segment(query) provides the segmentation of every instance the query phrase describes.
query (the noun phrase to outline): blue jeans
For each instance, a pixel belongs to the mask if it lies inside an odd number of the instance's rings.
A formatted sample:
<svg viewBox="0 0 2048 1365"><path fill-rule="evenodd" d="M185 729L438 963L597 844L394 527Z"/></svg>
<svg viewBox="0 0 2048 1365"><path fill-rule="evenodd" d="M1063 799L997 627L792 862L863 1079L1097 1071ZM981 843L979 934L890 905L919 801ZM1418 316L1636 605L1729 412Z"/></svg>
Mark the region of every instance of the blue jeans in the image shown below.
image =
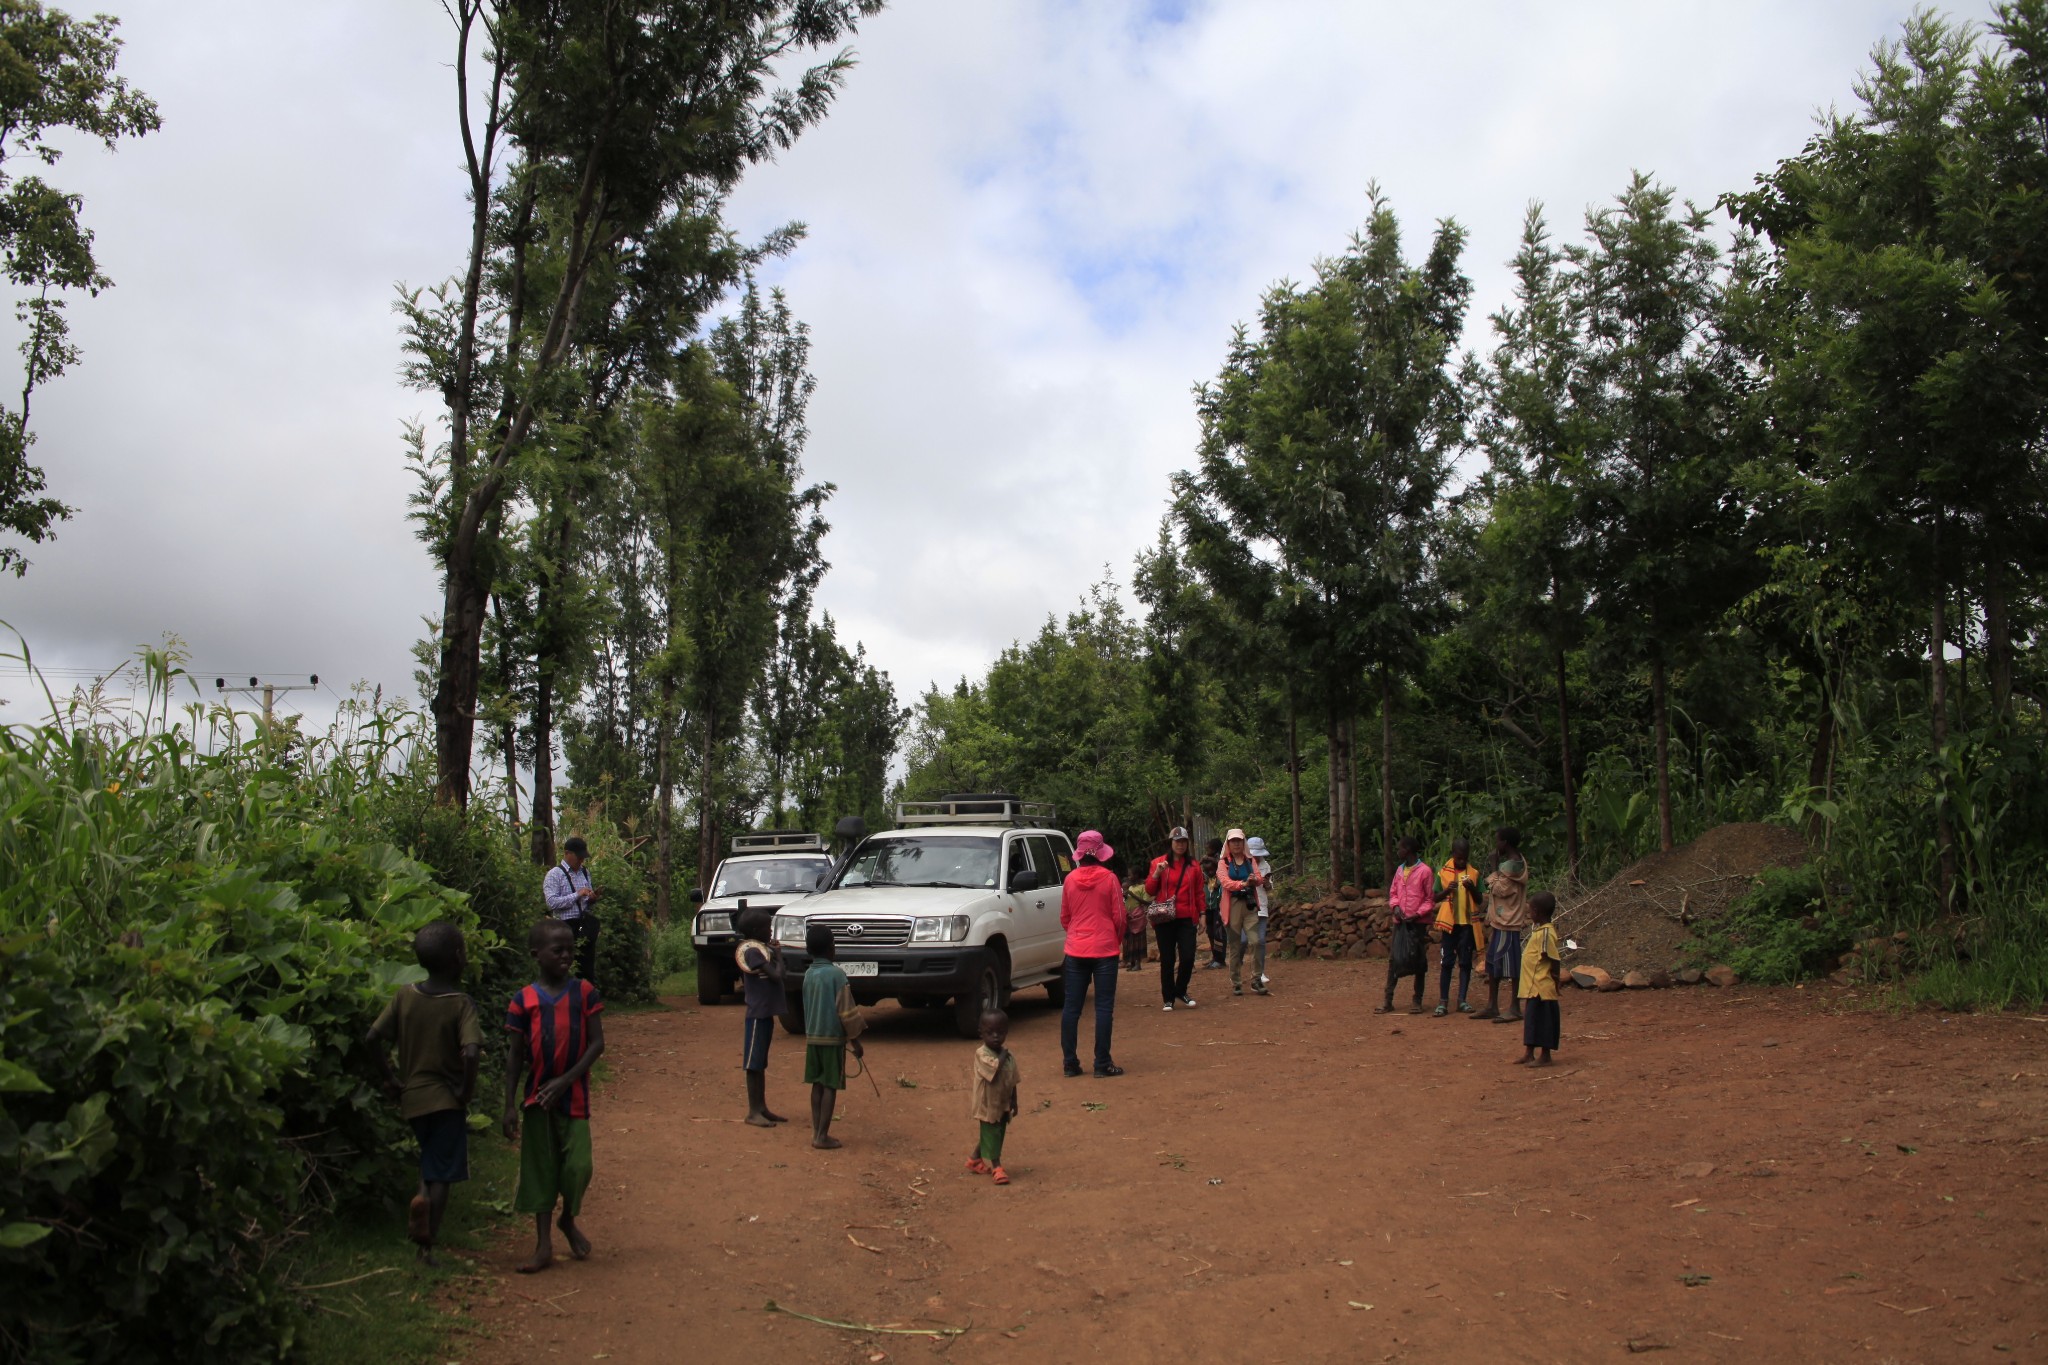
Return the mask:
<svg viewBox="0 0 2048 1365"><path fill-rule="evenodd" d="M1078 1028L1083 998L1092 977L1095 991L1095 1029L1094 1066L1099 1070L1111 1065L1111 1039L1119 960L1118 956L1080 957L1069 955L1063 959L1063 1005L1061 1023L1061 1041L1065 1066L1078 1067Z"/></svg>

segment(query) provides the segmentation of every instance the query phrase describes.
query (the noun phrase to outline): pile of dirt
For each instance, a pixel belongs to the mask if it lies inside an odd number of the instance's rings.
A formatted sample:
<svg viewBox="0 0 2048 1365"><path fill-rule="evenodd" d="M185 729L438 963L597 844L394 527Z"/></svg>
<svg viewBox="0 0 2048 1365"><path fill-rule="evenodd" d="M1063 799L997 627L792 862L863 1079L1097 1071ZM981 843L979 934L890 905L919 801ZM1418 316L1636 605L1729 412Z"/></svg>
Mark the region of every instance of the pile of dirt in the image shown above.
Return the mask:
<svg viewBox="0 0 2048 1365"><path fill-rule="evenodd" d="M1690 843L1646 857L1615 875L1604 886L1562 906L1557 921L1562 935L1579 946L1565 955L1569 964L1595 964L1618 977L1629 970L1669 969L1679 965L1694 924L1720 915L1767 868L1796 866L1807 860L1807 847L1800 833L1786 827L1759 823L1737 823L1718 826Z"/></svg>

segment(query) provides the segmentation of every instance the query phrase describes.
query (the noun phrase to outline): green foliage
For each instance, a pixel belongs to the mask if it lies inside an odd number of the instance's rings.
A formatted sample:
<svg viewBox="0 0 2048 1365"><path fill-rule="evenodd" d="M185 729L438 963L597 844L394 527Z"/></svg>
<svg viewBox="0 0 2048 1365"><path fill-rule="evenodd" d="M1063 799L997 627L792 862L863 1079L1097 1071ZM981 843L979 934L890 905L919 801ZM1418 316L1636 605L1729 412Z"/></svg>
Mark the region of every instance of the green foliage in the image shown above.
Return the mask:
<svg viewBox="0 0 2048 1365"><path fill-rule="evenodd" d="M112 284L99 270L91 248L92 234L79 222L80 198L53 187L37 175L12 174L8 164L26 156L46 168L58 162L67 133L83 134L113 149L118 139L143 135L160 127L155 105L113 73L121 45L115 33L119 21L103 15L82 21L35 0L0 0L0 264L10 285L24 292L15 312L26 333L21 345L24 367L19 409L0 405L0 530L33 543L44 543L72 509L44 494L45 476L28 458L35 434L29 429L31 395L43 384L62 375L80 356L69 338L63 293L78 289L94 295ZM16 546L0 544L0 569L24 573L28 562Z"/></svg>
<svg viewBox="0 0 2048 1365"><path fill-rule="evenodd" d="M1821 875L1810 865L1792 869L1774 868L1764 872L1751 890L1736 900L1722 916L1703 927L1693 951L1700 960L1724 962L1746 980L1764 984L1785 984L1807 979L1831 969L1836 958L1849 947L1853 936L1849 921L1823 907Z"/></svg>
<svg viewBox="0 0 2048 1365"><path fill-rule="evenodd" d="M677 916L669 925L653 930L651 948L651 967L653 980L658 984L680 973L694 970L696 956L691 937L693 916Z"/></svg>

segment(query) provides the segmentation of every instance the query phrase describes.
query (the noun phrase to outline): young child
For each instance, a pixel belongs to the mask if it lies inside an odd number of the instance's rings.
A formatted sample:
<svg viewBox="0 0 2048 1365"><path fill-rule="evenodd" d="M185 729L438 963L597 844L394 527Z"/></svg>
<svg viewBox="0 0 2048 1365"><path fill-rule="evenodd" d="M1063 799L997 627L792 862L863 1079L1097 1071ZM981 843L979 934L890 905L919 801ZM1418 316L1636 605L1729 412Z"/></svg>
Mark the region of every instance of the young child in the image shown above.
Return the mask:
<svg viewBox="0 0 2048 1365"><path fill-rule="evenodd" d="M1122 946L1121 969L1127 971L1142 970L1146 959L1146 910L1150 903L1142 882L1135 882L1124 889L1125 921L1125 933Z"/></svg>
<svg viewBox="0 0 2048 1365"><path fill-rule="evenodd" d="M467 1180L467 1110L476 1085L482 1038L476 1006L460 985L466 966L466 943L460 930L451 922L437 921L422 928L414 937L415 958L428 973L427 980L400 988L368 1031L367 1040L375 1049L389 1089L399 1100L400 1112L413 1129L420 1151L420 1183L408 1209L408 1233L423 1264L436 1265L433 1253L448 1200L450 1184ZM396 1042L398 1065L393 1069L390 1044Z"/></svg>
<svg viewBox="0 0 2048 1365"><path fill-rule="evenodd" d="M1479 874L1470 861L1469 841L1461 836L1453 840L1451 860L1438 870L1437 879L1442 898L1438 901L1435 927L1441 932L1439 1004L1434 1011L1435 1017L1446 1017L1450 1006L1450 986L1454 962L1458 973L1457 1011L1466 1014L1474 1012L1467 1000L1474 959L1474 919L1480 916L1478 897Z"/></svg>
<svg viewBox="0 0 2048 1365"><path fill-rule="evenodd" d="M1259 995L1270 995L1269 986L1270 979L1265 972L1268 927L1270 923L1272 866L1267 846L1261 837L1253 836L1248 840L1247 847L1256 864L1260 879L1257 885L1256 964L1252 989Z"/></svg>
<svg viewBox="0 0 2048 1365"><path fill-rule="evenodd" d="M806 928L806 949L812 960L805 974L802 988L807 1038L804 1081L812 1086L813 1147L820 1149L837 1149L843 1144L829 1133L838 1092L846 1087L845 1053L850 1047L856 1059L865 1056L859 1036L864 1030L864 1016L853 998L846 974L836 963L836 949L830 928L812 921Z"/></svg>
<svg viewBox="0 0 2048 1365"><path fill-rule="evenodd" d="M1014 1055L1005 1048L1009 1023L1006 1013L992 1007L983 1011L979 1023L981 1045L977 1048L973 1066L972 1113L979 1123L979 1148L965 1165L970 1173L991 1174L996 1185L1011 1183L1001 1163L1008 1122L1016 1115L1019 1071Z"/></svg>
<svg viewBox="0 0 2048 1365"><path fill-rule="evenodd" d="M754 906L741 914L738 927L743 937L735 951L745 1002L742 1055L748 1104L747 1125L769 1128L788 1120L766 1107L765 1082L771 1040L779 1019L787 1010L784 965L780 950L768 941L772 931L772 911Z"/></svg>
<svg viewBox="0 0 2048 1365"><path fill-rule="evenodd" d="M1559 988L1561 977L1561 957L1557 932L1552 922L1555 910L1554 896L1548 892L1536 892L1528 898L1528 908L1534 926L1523 949L1518 990L1523 1000L1525 1052L1516 1064L1552 1065L1552 1051L1559 1046L1561 1027Z"/></svg>
<svg viewBox="0 0 2048 1365"><path fill-rule="evenodd" d="M533 1256L517 1270L524 1275L546 1271L554 1258L549 1223L559 1201L559 1225L576 1260L586 1259L592 1246L575 1221L593 1175L588 1071L604 1048L601 997L588 981L570 976L578 942L568 923L548 918L533 925L528 946L538 968L538 979L515 994L508 1006L505 1028L513 1037L509 1047L503 1132L507 1139L520 1141L520 1174L513 1208L535 1216L536 1240ZM529 1075L523 1106L519 1103L521 1073Z"/></svg>
<svg viewBox="0 0 2048 1365"><path fill-rule="evenodd" d="M1221 856L1225 847L1223 840L1213 839L1206 844L1207 855L1203 867L1206 879L1205 930L1211 952L1210 960L1203 964L1203 969L1223 969L1226 965L1227 939L1222 913Z"/></svg>
<svg viewBox="0 0 2048 1365"><path fill-rule="evenodd" d="M1383 1005L1373 1011L1382 1014L1393 1012L1396 987L1401 977L1414 976L1414 997L1408 1014L1423 1014L1424 979L1427 972L1428 923L1434 904L1433 890L1435 879L1431 869L1418 858L1419 839L1403 835L1398 844L1400 862L1389 887L1390 912L1395 922Z"/></svg>
<svg viewBox="0 0 2048 1365"><path fill-rule="evenodd" d="M1519 832L1512 827L1503 827L1496 832L1496 869L1487 879L1488 904L1486 918L1489 931L1487 947L1488 1005L1474 1017L1499 1023L1518 1023L1522 1018L1516 994L1525 934L1530 924L1526 895L1528 871L1519 851ZM1502 1015L1498 1007L1498 991L1504 980L1510 987L1509 1013Z"/></svg>

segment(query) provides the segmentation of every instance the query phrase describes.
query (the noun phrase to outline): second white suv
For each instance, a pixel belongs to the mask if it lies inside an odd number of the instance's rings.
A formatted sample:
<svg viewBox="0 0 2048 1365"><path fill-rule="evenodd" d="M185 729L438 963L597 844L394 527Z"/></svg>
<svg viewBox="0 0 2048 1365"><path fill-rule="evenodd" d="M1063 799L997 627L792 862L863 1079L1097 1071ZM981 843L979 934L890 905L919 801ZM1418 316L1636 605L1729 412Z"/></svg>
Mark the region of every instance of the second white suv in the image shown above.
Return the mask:
<svg viewBox="0 0 2048 1365"><path fill-rule="evenodd" d="M1013 989L1044 984L1054 1003L1061 1002L1064 934L1060 921L1061 885L1074 864L1071 842L1054 827L1052 808L1003 795L974 795L897 805L897 828L864 836L847 854L825 892L785 906L773 923L791 978L800 977L810 962L804 948L808 924L828 925L855 997L863 1005L894 998L913 1008L951 1008L955 1025L962 1037L975 1037L983 1004L1006 1006ZM783 1021L792 1034L804 1032L801 1015L795 1012Z"/></svg>

